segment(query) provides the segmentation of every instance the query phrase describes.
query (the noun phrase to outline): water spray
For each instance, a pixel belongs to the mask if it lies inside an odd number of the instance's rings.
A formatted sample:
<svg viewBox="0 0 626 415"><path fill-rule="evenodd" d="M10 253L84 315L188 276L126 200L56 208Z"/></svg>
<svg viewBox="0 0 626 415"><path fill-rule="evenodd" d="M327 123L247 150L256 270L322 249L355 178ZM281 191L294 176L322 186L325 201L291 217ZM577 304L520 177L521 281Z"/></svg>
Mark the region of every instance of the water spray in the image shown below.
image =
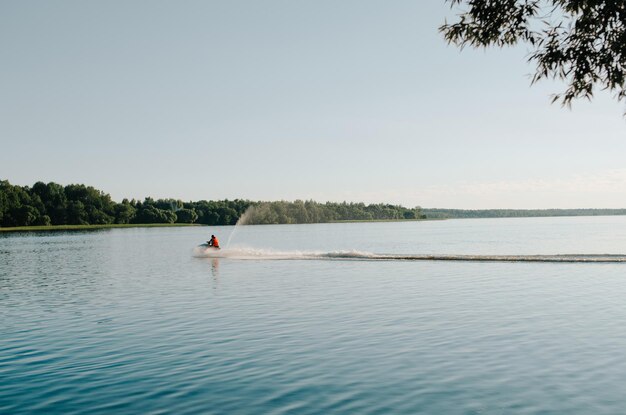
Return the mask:
<svg viewBox="0 0 626 415"><path fill-rule="evenodd" d="M246 210L240 217L236 223L233 230L229 236L225 248L228 249L230 245L230 242L240 226L245 226L254 213L255 209L255 205L250 205Z"/></svg>

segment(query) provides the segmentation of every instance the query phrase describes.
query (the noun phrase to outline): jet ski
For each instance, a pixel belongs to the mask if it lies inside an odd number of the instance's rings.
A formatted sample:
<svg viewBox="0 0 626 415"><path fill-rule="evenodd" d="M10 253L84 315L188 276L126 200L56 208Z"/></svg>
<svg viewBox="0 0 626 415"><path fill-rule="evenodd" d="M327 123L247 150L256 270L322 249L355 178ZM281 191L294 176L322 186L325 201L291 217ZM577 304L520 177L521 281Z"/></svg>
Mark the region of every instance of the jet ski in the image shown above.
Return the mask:
<svg viewBox="0 0 626 415"><path fill-rule="evenodd" d="M210 245L209 244L208 242L201 244L198 246L205 249L214 250L219 250L221 249L218 245L218 247Z"/></svg>

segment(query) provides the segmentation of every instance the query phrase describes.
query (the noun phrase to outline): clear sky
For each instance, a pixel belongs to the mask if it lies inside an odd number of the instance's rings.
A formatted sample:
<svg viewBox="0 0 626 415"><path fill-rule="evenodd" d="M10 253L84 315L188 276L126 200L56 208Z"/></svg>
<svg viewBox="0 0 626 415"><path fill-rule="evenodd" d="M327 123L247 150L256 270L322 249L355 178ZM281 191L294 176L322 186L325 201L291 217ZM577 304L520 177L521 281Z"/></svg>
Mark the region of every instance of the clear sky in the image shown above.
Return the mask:
<svg viewBox="0 0 626 415"><path fill-rule="evenodd" d="M256 200L303 199L400 203L407 206L477 208L626 207L626 106L601 93L591 104L579 100L570 111L550 102L550 95L563 87L550 81L530 87L529 77L535 69L526 62L528 48L465 50L446 45L436 28L453 14L443 0L351 1L27 1L0 0L0 177L14 184L32 185L35 181L88 184L112 194L113 198L173 197L185 200L243 198Z"/></svg>

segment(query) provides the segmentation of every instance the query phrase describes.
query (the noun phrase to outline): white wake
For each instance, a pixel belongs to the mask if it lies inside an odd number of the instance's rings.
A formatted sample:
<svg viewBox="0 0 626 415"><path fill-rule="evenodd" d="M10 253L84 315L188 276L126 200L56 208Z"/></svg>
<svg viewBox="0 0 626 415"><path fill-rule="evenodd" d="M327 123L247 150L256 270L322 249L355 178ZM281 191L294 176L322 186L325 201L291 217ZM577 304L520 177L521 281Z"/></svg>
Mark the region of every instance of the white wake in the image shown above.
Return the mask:
<svg viewBox="0 0 626 415"><path fill-rule="evenodd" d="M336 251L304 251L292 250L288 251L243 247L234 247L217 250L203 246L199 246L194 249L193 256L201 258L227 258L241 260L345 260L378 261L456 261L479 262L541 262L564 263L626 263L626 255L620 254L565 254L543 255L472 255L462 254L458 255L452 254L394 254L374 253L354 250Z"/></svg>

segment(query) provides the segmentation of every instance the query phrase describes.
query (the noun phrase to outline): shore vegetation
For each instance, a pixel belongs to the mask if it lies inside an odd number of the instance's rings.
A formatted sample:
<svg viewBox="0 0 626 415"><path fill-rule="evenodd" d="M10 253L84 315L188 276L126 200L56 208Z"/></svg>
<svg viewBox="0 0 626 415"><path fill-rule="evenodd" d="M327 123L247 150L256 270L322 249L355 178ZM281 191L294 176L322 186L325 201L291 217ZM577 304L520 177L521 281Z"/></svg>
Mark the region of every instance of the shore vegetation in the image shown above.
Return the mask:
<svg viewBox="0 0 626 415"><path fill-rule="evenodd" d="M270 202L245 200L185 201L174 199L155 199L148 197L143 200L123 199L120 203L113 201L110 195L93 187L82 184L61 185L53 182L48 183L38 182L31 186L17 186L4 179L0 184L0 228L37 227L41 229L63 226L78 229L97 226L152 224L180 224L235 225L243 216L242 224L277 224L333 222L337 221L406 220L425 219L420 207L408 208L398 205L339 202L291 201L274 201Z"/></svg>

